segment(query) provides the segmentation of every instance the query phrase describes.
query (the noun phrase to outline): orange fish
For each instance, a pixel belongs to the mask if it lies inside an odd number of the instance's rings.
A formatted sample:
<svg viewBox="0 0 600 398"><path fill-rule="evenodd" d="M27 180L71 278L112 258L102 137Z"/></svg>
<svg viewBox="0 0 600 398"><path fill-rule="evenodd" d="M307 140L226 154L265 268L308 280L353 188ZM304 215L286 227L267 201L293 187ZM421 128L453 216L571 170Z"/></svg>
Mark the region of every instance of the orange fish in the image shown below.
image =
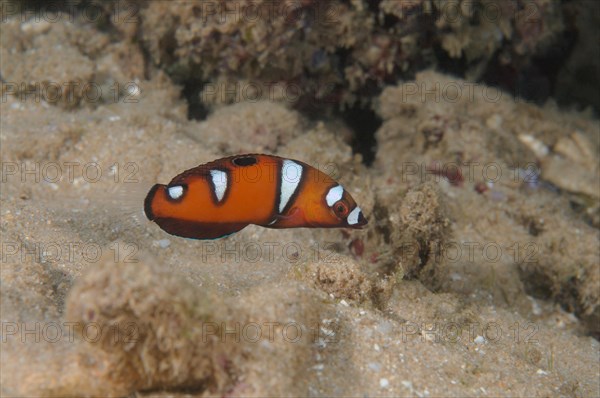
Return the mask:
<svg viewBox="0 0 600 398"><path fill-rule="evenodd" d="M216 239L238 232L251 223L269 228L319 227L324 228L362 228L367 222L360 208L345 189L326 174L300 161L268 155L251 154L222 158L186 171L175 177L168 185L155 184L145 198L144 209L148 219L155 222L168 233L182 237L198 239Z"/></svg>

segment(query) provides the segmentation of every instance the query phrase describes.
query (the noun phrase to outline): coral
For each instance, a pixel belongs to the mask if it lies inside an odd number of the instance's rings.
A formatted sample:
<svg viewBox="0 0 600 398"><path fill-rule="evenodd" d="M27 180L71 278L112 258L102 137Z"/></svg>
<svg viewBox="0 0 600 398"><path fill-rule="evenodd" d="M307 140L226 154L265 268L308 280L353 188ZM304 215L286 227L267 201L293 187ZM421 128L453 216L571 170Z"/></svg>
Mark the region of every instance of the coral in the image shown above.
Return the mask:
<svg viewBox="0 0 600 398"><path fill-rule="evenodd" d="M167 70L177 81L193 80L206 82L212 94L215 87L235 92L233 96L202 95L207 103L231 102L240 97L248 87L259 87L264 99L269 88L278 83L286 90L292 87L295 95L292 101L304 106L317 102L327 107L356 102L369 103L379 92L383 84L396 82L408 76L422 65L436 63L429 53L438 45L452 58L464 58L469 79L480 78L498 50L519 58L518 64L527 63L529 58L543 51L562 28L560 7L553 1L527 1L509 2L494 0L468 1L333 1L323 2L255 1L179 3L171 4L162 2L140 3L140 33L143 43L155 65Z"/></svg>
<svg viewBox="0 0 600 398"><path fill-rule="evenodd" d="M82 357L96 357L95 351L106 353L107 362L101 369L88 369L98 374L117 391L127 393L137 390L165 389L200 386L210 391L223 391L225 385L233 383L231 358L239 347L220 340L221 319L227 319L226 309L218 300L188 284L182 282L179 277L151 262L123 263L114 264L113 259L100 263L76 283L66 304L66 319L78 325L79 338L86 342L90 351ZM85 338L88 325L92 325L103 332L98 339Z"/></svg>
<svg viewBox="0 0 600 398"><path fill-rule="evenodd" d="M487 0L475 2L449 0L432 3L438 8L441 15L436 22L436 27L441 30L441 45L452 58L464 57L467 67L465 74L467 80L476 81L484 72L484 68L488 67L496 53L500 52L499 58L510 64L519 65L526 65L534 54L543 54L564 29L561 9L556 2L544 0L503 1Z"/></svg>
<svg viewBox="0 0 600 398"><path fill-rule="evenodd" d="M0 103L2 186L0 192L2 349L0 391L1 396L348 396L352 395L413 396L533 395L598 396L598 352L600 309L598 255L598 122L587 113L567 112L550 103L542 107L517 100L493 88L427 70L406 81L412 71L452 55L465 64L459 71L475 77L501 54L510 67L546 50L561 27L560 3L540 1L275 1L296 11L267 20L225 19L201 7L247 7L251 2L104 2L102 20L44 23L21 21L2 7L2 91L9 94L11 80L43 85L44 81L112 83L138 80L133 102L108 100L50 104L13 92ZM168 181L182 171L232 152L262 150L305 161L338 179L361 206L370 223L364 230L248 228L218 241L195 241L169 236L142 216L140 206L152 183ZM383 122L377 133L377 156L371 168L350 147L349 128L338 118L316 122L289 108L307 103L319 110L354 101L374 105ZM310 101L277 94L274 102L243 98L274 80L320 93ZM188 120L188 84L203 86L206 121ZM334 7L337 24L319 26L313 12L324 4ZM509 10L498 20L482 20L483 5ZM223 97L209 85L227 82L238 85ZM537 22L527 25L531 4L542 13ZM102 173L100 180L81 172L85 164ZM98 2L57 2L87 7ZM63 57L47 51L63 47ZM450 21L458 5L460 18ZM65 165L76 164L72 175ZM252 3L267 8L269 1Z"/></svg>
<svg viewBox="0 0 600 398"><path fill-rule="evenodd" d="M209 106L248 99L288 101L309 112L321 112L358 102L362 106L369 105L386 84L392 84L410 77L423 67L437 65L444 67L458 60L467 67L462 71L468 80L476 81L495 68L526 70L536 58L548 52L564 30L562 7L556 2L544 0L412 1L316 1L266 0L254 1L245 0L232 3L225 1L177 3L128 1L116 3L93 3L94 11L106 13L102 19L123 36L118 58L101 56L112 45L106 35L99 41L86 41L86 37L69 37L66 41L87 52L86 57L72 64L81 70L70 84L94 81L109 87L114 82L124 82L110 67L109 62L118 64L130 79L151 73L145 66L141 54L145 53L150 64L165 71L177 82L202 86L199 102ZM27 32L45 32L53 24L29 22ZM89 93L66 92L61 96L74 95L71 107L86 99ZM106 66L95 72L93 65L84 66L91 60ZM515 82L499 82L516 88ZM35 76L34 83L47 76ZM127 95L126 89L119 94Z"/></svg>
<svg viewBox="0 0 600 398"><path fill-rule="evenodd" d="M136 82L143 78L145 70L141 49L129 42L111 43L109 36L105 34L100 34L88 24L87 26L80 21L70 21L71 16L59 13L53 22L45 18L35 18L23 23L17 18L8 18L3 27L0 49L3 61L1 70L3 95L15 95L22 101L43 101L70 109L85 105L95 107L101 104L126 100L135 101L138 91Z"/></svg>
<svg viewBox="0 0 600 398"><path fill-rule="evenodd" d="M515 101L502 91L490 96L487 86L470 86L467 82L424 71L412 82L386 89L380 97L379 107L384 123L377 133L379 148L375 165L378 174L375 178L377 208L389 221L381 228L390 233L390 244L400 247L396 241L410 235L410 223L416 223L415 231L427 234L417 247L426 247L438 240L437 267L449 269L449 275L460 273L460 285L441 277L441 290L480 286L497 290L498 303L522 300L525 291L537 297L554 299L585 321L590 333L598 334L597 320L600 309L598 254L598 230L589 225L595 219L585 211L577 217L573 211L584 197L591 203L589 209L598 209L598 182L596 121L588 117L559 112L550 104L543 108ZM437 235L427 232L436 226L438 195L444 195L444 213L452 225L452 235L445 232L440 222ZM468 245L497 248L506 255L491 260L483 251L468 249ZM419 193L422 182L436 183L442 193L437 195ZM475 264L481 274L472 276L480 282L464 282ZM414 275L414 264L421 264L414 255L408 269ZM381 258L383 263L394 261L394 256ZM460 176L460 184L452 182L454 176ZM559 192L553 184L568 192ZM515 203L508 208L503 203Z"/></svg>
<svg viewBox="0 0 600 398"><path fill-rule="evenodd" d="M79 364L83 372L96 375L97 379L87 391L115 395L128 394L134 391L208 392L222 394L241 394L259 396L277 391L281 394L304 391L295 386L305 365L311 362L313 337L319 324L319 305L313 292L293 284L271 287L267 296L261 289L247 293L243 300L233 299L225 300L210 289L198 289L180 276L148 259L137 262L116 262L109 256L87 272L74 286L67 301L65 318L77 326L76 331L79 341ZM91 329L103 331L98 337L90 338ZM78 394L83 391L75 389L67 393ZM277 361L268 360L275 354Z"/></svg>
<svg viewBox="0 0 600 398"><path fill-rule="evenodd" d="M320 261L307 264L306 268L303 272L308 274L308 279L312 280L317 287L336 298L355 300L360 302L365 300L371 298L372 288L372 283L364 272L360 268L359 264L346 256L336 255L328 260L325 258Z"/></svg>
<svg viewBox="0 0 600 398"><path fill-rule="evenodd" d="M399 259L402 274L409 278L417 276L426 285L434 288L439 286L446 277L444 265L440 260L445 241L449 236L449 229L450 221L445 214L444 207L440 200L440 196L431 184L426 183L407 192L400 204L387 208L390 213L388 228L391 232L389 237L391 245L396 250L395 257Z"/></svg>
<svg viewBox="0 0 600 398"><path fill-rule="evenodd" d="M586 0L579 0L567 4L566 15L566 21L570 21L574 25L571 29L577 34L578 38L571 53L559 72L557 79L556 96L559 103L589 105L600 110L600 88L595 77L600 69L600 50L593 44L593 40L586 39L597 35L597 30L600 23L600 3Z"/></svg>
<svg viewBox="0 0 600 398"><path fill-rule="evenodd" d="M280 146L301 134L304 123L297 113L291 111L281 104L263 101L256 103L242 102L229 107L218 109L211 115L210 119L188 130L190 136L210 147L217 148L224 154L253 153L274 153Z"/></svg>

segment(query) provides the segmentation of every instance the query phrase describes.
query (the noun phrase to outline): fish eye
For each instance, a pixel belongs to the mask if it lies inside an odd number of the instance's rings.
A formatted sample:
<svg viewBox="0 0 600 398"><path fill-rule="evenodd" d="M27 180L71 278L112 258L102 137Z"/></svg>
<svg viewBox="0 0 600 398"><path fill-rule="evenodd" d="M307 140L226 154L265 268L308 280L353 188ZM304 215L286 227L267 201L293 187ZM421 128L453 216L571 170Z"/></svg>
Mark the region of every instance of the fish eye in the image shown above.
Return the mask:
<svg viewBox="0 0 600 398"><path fill-rule="evenodd" d="M234 165L244 167L253 165L257 163L257 159L255 157L251 156L244 156L242 157L238 157L233 159L232 162Z"/></svg>
<svg viewBox="0 0 600 398"><path fill-rule="evenodd" d="M337 201L339 202L335 203L333 207L336 214L337 215L342 218L347 216L348 214L348 206L342 201Z"/></svg>

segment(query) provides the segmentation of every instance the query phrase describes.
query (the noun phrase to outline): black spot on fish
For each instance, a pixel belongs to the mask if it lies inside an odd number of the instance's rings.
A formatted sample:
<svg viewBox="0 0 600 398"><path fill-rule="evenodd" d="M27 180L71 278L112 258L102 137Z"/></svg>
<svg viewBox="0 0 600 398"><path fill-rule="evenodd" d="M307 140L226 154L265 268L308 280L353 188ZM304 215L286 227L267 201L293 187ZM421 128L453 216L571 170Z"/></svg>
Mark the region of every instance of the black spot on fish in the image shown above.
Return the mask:
<svg viewBox="0 0 600 398"><path fill-rule="evenodd" d="M257 163L257 159L254 157L250 156L247 156L243 157L234 158L232 161L233 165L244 167L253 165Z"/></svg>

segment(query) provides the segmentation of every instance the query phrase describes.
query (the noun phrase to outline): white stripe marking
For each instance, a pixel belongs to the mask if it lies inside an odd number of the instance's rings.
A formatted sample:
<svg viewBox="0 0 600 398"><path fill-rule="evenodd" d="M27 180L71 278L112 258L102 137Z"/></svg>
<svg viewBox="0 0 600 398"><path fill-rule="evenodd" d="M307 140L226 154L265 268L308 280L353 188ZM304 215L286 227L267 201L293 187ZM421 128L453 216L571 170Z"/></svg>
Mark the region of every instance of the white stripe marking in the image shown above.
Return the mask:
<svg viewBox="0 0 600 398"><path fill-rule="evenodd" d="M171 198L175 200L180 198L183 194L183 187L181 186L173 186L168 188L168 193Z"/></svg>
<svg viewBox="0 0 600 398"><path fill-rule="evenodd" d="M361 213L361 211L360 207L356 206L348 216L347 219L347 221L349 225L353 225L358 223L359 217Z"/></svg>
<svg viewBox="0 0 600 398"><path fill-rule="evenodd" d="M288 159L283 161L281 179L281 187L279 207L279 213L281 213L288 203L291 197L297 189L300 183L302 177L303 169L301 165Z"/></svg>
<svg viewBox="0 0 600 398"><path fill-rule="evenodd" d="M342 186L341 185L337 185L337 186L331 188L327 194L326 197L326 202L329 207L331 207L338 201L342 199L344 190Z"/></svg>
<svg viewBox="0 0 600 398"><path fill-rule="evenodd" d="M220 170L211 170L210 172L216 195L219 202L223 200L227 187L227 174Z"/></svg>

